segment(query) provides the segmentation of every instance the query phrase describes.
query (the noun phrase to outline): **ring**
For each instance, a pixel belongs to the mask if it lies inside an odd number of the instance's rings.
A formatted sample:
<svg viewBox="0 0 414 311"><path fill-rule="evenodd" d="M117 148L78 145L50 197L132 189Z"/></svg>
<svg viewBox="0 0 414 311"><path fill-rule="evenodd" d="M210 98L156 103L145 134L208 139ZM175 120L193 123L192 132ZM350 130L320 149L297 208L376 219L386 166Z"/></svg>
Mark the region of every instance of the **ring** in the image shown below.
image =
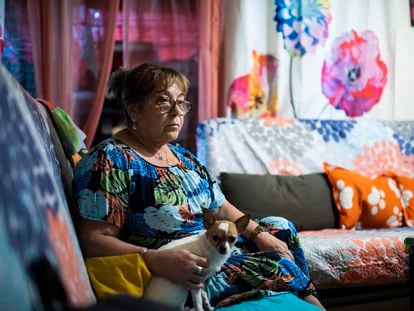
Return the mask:
<svg viewBox="0 0 414 311"><path fill-rule="evenodd" d="M201 266L197 266L196 276L197 275L202 276L203 268Z"/></svg>

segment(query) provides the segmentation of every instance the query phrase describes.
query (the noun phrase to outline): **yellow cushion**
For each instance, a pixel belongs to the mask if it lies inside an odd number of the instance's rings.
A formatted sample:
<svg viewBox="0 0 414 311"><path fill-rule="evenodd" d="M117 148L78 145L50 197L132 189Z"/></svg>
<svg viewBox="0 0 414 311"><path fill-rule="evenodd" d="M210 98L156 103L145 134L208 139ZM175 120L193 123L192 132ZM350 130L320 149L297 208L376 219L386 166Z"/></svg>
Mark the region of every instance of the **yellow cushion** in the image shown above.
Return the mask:
<svg viewBox="0 0 414 311"><path fill-rule="evenodd" d="M133 295L138 297L142 296L145 287L148 283L152 275L139 254L129 254L127 255L99 257L86 258L86 264L88 275L96 295L98 299L104 299L111 295L125 293Z"/></svg>

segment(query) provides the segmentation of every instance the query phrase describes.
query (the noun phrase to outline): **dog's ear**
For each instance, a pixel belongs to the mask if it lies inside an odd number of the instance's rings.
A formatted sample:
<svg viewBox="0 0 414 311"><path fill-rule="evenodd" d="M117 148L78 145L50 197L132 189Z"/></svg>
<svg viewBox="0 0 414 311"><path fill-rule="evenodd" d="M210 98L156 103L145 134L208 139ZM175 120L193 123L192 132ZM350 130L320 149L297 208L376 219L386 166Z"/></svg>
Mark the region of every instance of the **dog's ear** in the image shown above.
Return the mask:
<svg viewBox="0 0 414 311"><path fill-rule="evenodd" d="M205 209L204 211L203 209L203 221L205 229L207 229L207 230L213 225L216 220L215 216L209 210Z"/></svg>
<svg viewBox="0 0 414 311"><path fill-rule="evenodd" d="M248 225L251 218L251 216L247 214L245 215L244 215L237 220L235 222L236 227L240 235L245 230Z"/></svg>

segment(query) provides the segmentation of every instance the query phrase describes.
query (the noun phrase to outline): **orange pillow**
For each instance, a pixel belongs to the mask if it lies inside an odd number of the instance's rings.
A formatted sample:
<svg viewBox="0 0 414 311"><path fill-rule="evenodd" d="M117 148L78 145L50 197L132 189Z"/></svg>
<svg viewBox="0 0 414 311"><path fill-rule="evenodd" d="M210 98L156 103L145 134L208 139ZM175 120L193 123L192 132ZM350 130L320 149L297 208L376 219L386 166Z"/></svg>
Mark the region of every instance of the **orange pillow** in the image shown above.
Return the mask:
<svg viewBox="0 0 414 311"><path fill-rule="evenodd" d="M380 176L374 179L367 178L356 173L340 167L332 166L324 162L324 168L331 183L334 199L339 212L339 223L340 227L348 229L353 228L385 228L398 227L402 226L403 212L402 210L401 195L396 182L393 178L385 176Z"/></svg>
<svg viewBox="0 0 414 311"><path fill-rule="evenodd" d="M405 224L410 227L414 227L414 179L412 178L396 176L394 178L397 183L401 193L402 199L403 212L405 220Z"/></svg>

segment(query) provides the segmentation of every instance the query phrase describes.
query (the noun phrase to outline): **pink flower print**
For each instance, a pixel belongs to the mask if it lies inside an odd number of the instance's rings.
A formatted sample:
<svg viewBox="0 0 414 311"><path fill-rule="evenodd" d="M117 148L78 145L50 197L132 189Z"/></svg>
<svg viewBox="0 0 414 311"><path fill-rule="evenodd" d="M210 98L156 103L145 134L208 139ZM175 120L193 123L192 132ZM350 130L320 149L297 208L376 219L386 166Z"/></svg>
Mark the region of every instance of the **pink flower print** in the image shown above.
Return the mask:
<svg viewBox="0 0 414 311"><path fill-rule="evenodd" d="M260 117L267 126L276 126L279 128L281 128L287 125L291 125L294 124L295 119L291 118L285 118L273 117L268 114L265 114L261 116Z"/></svg>
<svg viewBox="0 0 414 311"><path fill-rule="evenodd" d="M385 174L390 174L392 173L399 176L414 177L413 167L414 165L414 156L408 156L400 152L400 149L397 143L389 141L380 141L370 146L366 145L364 148L364 153L358 156L353 160L354 170L367 177L373 178Z"/></svg>
<svg viewBox="0 0 414 311"><path fill-rule="evenodd" d="M269 173L274 174L289 176L296 176L304 174L303 170L295 163L285 158L279 158L281 159L276 159L266 164Z"/></svg>
<svg viewBox="0 0 414 311"><path fill-rule="evenodd" d="M372 107L380 101L382 93L387 81L387 66L380 58L379 40L375 33L368 30L359 35L356 31L352 30L335 39L331 48L331 53L324 63L322 71L322 91L332 105L337 109L344 110L347 116L353 117L360 116L372 109Z"/></svg>

